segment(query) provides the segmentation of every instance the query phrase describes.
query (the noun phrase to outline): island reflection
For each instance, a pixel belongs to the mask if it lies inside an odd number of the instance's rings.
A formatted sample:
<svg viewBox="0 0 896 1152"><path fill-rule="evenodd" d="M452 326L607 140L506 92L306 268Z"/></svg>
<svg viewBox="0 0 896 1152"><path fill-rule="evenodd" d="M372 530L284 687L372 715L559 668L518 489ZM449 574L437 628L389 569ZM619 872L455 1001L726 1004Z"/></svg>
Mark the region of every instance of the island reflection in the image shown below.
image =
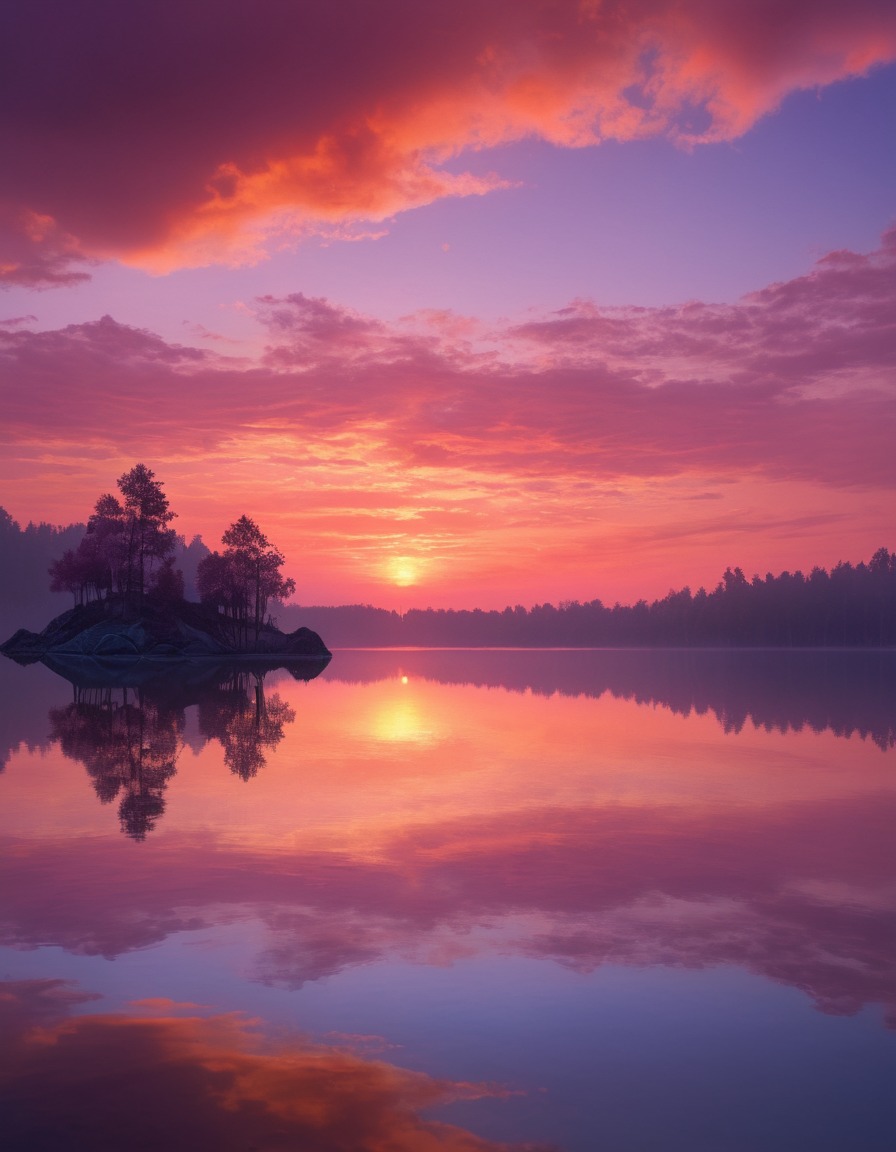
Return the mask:
<svg viewBox="0 0 896 1152"><path fill-rule="evenodd" d="M120 797L118 813L123 833L136 840L145 840L165 811L165 788L176 772L177 761L183 746L186 707L197 705L200 733L206 742L216 739L224 751L224 763L242 780L251 780L266 763L266 753L276 748L284 737L284 726L294 722L296 713L277 693L265 694L264 678L271 669L266 665L188 663L166 668L149 661L103 664L95 660L45 660L46 664L73 684L73 701L65 707L49 710L49 735L68 759L84 764L99 799L104 805ZM288 667L295 679L309 680L319 673L321 665L309 662Z"/></svg>
<svg viewBox="0 0 896 1152"><path fill-rule="evenodd" d="M111 688L76 690L76 701L62 709L52 709L49 714L51 739L58 741L65 757L85 765L99 800L106 805L121 795L118 812L122 830L135 840L144 840L165 810L164 792L168 782L175 773L184 721L183 711L166 709L139 689Z"/></svg>

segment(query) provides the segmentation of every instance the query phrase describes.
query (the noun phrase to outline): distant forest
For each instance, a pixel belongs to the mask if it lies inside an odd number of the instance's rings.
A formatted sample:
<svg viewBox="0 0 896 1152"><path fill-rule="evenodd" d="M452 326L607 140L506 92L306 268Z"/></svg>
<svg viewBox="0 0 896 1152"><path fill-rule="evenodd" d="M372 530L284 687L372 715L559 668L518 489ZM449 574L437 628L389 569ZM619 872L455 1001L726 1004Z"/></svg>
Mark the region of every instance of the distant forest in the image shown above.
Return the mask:
<svg viewBox="0 0 896 1152"><path fill-rule="evenodd" d="M727 569L714 591L682 589L652 602L606 606L600 600L509 607L501 611L428 609L407 611L404 615L368 606L318 607L281 606L277 617L280 627L294 628L300 623L320 633L330 647L408 646L413 647L591 647L660 646L687 647L896 647L896 555L881 547L866 564L840 563L829 572L817 567L807 576L798 571L747 579L740 568Z"/></svg>
<svg viewBox="0 0 896 1152"><path fill-rule="evenodd" d="M607 606L599 600L508 607L501 611L435 609L411 610L403 614L367 605L329 607L271 604L279 627L288 630L304 625L320 633L329 647L588 647L643 646L896 647L896 555L881 547L867 562L838 564L829 572L824 569L747 578L740 568L728 568L713 591L682 589L652 602ZM21 526L0 507L0 629L7 635L19 627L39 629L71 605L71 596L49 592L49 567L67 551L77 549L87 529L83 523L60 528L44 523ZM181 536L175 541L174 564L183 573L187 598L197 599L196 575L200 564L211 552L197 535L189 543Z"/></svg>
<svg viewBox="0 0 896 1152"><path fill-rule="evenodd" d="M49 568L68 552L76 552L86 533L86 524L80 523L60 528L47 523L28 523L23 529L4 508L0 509L0 641L20 627L40 630L53 618L72 606L72 596L67 592L51 592ZM198 535L188 543L183 537L175 537L174 564L183 573L186 597L197 600L196 579L199 562L211 553Z"/></svg>

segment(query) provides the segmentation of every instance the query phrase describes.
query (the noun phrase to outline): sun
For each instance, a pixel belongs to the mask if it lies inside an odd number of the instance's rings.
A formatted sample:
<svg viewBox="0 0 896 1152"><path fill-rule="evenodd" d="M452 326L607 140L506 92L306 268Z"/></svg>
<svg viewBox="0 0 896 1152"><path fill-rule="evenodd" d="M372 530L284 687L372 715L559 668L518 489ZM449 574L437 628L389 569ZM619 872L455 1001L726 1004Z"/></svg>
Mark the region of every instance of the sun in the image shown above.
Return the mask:
<svg viewBox="0 0 896 1152"><path fill-rule="evenodd" d="M416 561L408 557L400 556L389 559L388 566L389 576L393 583L401 587L406 587L416 584L419 578L419 567Z"/></svg>

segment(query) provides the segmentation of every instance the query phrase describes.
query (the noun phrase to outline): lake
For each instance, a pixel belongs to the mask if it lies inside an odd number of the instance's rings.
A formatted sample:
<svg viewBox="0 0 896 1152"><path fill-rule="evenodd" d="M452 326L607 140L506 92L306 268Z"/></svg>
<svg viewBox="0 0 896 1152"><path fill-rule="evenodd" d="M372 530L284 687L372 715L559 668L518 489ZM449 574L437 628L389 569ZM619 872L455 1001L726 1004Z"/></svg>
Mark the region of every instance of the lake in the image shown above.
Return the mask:
<svg viewBox="0 0 896 1152"><path fill-rule="evenodd" d="M68 679L43 666L0 661L0 1016L3 1149L312 1150L322 1152L496 1152L507 1147L575 1152L868 1152L896 1148L896 652L339 651L321 672L158 679L122 688L89 668Z"/></svg>

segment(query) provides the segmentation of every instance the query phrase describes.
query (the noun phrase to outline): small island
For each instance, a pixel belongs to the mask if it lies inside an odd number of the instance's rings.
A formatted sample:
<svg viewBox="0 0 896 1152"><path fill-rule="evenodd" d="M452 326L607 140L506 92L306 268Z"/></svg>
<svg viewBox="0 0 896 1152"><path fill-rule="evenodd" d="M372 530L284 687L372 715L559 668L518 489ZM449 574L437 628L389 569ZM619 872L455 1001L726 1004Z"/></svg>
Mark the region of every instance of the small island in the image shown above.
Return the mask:
<svg viewBox="0 0 896 1152"><path fill-rule="evenodd" d="M295 581L282 575L283 557L252 520L244 514L223 533L223 552L212 552L201 561L197 575L199 604L185 600L183 574L173 566L176 534L169 526L174 517L160 483L145 465L139 463L116 482L122 498L106 493L97 500L81 544L50 565L51 590L71 592L75 606L50 622L39 634L21 628L0 647L1 652L23 664L50 657L149 658L169 661L202 658L275 661L328 660L331 654L318 634L303 626L284 634L268 614L268 605L293 593Z"/></svg>

